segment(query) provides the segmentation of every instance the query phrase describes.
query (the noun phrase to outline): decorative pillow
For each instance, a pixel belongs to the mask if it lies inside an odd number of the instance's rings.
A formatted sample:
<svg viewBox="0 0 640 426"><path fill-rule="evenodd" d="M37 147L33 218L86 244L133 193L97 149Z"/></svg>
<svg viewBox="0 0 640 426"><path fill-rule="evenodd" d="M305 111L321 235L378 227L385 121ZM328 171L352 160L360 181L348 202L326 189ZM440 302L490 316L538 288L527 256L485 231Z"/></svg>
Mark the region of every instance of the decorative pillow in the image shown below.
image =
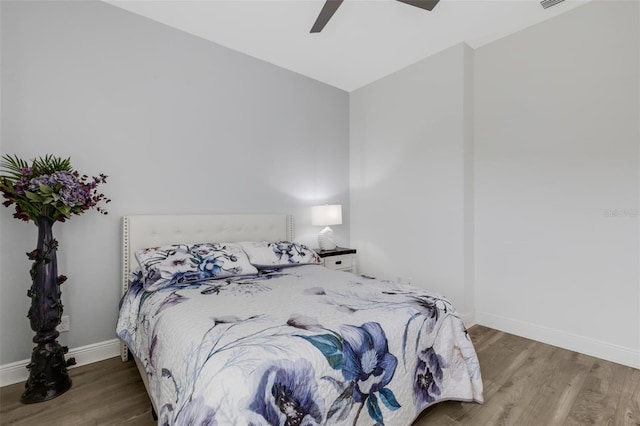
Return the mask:
<svg viewBox="0 0 640 426"><path fill-rule="evenodd" d="M280 242L241 242L239 243L249 257L250 262L259 269L302 265L303 264L321 264L322 260L316 252L303 245L281 240Z"/></svg>
<svg viewBox="0 0 640 426"><path fill-rule="evenodd" d="M144 287L146 291L155 291L168 286L186 284L209 279L243 275L257 274L258 270L250 263L246 254L238 244L230 243L204 243L200 244L188 245L183 244L143 249L135 252L135 256L142 270Z"/></svg>

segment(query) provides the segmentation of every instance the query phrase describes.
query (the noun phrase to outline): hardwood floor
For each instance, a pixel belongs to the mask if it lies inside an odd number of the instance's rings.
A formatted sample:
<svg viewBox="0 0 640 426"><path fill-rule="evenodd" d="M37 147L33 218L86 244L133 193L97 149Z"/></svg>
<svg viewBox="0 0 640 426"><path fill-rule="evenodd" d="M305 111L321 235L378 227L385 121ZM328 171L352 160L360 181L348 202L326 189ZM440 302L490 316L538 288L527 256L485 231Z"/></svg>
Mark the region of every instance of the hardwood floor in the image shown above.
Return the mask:
<svg viewBox="0 0 640 426"><path fill-rule="evenodd" d="M492 425L541 426L582 426L587 425L640 426L640 370L605 361L480 326L473 326L469 331L479 357L483 376L485 404L446 402L431 407L418 418L413 426L473 426ZM21 405L19 399L24 384L7 386L0 389L0 425L140 425L154 425L150 411L150 403L134 362L123 363L117 358L107 360L71 370L73 385L71 390L57 398L47 402L33 405Z"/></svg>
<svg viewBox="0 0 640 426"><path fill-rule="evenodd" d="M523 426L576 426L581 425L640 426L640 370L635 369L480 326L473 326L469 331L479 357L483 379L485 401L484 405L454 402L446 402L433 406L421 415L413 426L441 425L446 426L512 425Z"/></svg>

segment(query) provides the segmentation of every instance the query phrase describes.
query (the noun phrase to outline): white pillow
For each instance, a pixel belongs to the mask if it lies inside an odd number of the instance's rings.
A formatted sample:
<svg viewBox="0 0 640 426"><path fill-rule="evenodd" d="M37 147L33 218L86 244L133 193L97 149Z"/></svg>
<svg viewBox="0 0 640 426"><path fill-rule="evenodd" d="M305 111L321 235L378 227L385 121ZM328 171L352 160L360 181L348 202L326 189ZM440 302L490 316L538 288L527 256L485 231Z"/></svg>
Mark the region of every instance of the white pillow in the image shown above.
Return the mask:
<svg viewBox="0 0 640 426"><path fill-rule="evenodd" d="M321 264L322 260L316 252L303 245L286 241L272 242L240 242L239 244L247 254L251 263L259 269L272 268L277 268L307 264Z"/></svg>
<svg viewBox="0 0 640 426"><path fill-rule="evenodd" d="M208 279L222 278L241 275L257 274L258 270L250 263L246 254L238 244L232 243L203 243L191 245L181 244L142 249L134 252L143 274L143 284L146 291L155 291L171 285L184 285Z"/></svg>

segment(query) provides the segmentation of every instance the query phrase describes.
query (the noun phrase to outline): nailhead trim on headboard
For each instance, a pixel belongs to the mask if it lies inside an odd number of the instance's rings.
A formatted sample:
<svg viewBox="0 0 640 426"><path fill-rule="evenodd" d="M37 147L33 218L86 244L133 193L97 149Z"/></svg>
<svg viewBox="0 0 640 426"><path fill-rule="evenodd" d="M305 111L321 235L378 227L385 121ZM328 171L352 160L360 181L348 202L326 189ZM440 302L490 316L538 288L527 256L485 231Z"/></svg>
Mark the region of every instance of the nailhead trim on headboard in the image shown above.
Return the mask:
<svg viewBox="0 0 640 426"><path fill-rule="evenodd" d="M174 244L187 244L220 242L293 240L293 219L291 215L278 214L274 215L250 214L240 214L236 215L138 215L122 217L122 296L128 290L130 271L136 264L134 256L135 251L143 248ZM122 344L121 357L124 362L128 359L128 349Z"/></svg>

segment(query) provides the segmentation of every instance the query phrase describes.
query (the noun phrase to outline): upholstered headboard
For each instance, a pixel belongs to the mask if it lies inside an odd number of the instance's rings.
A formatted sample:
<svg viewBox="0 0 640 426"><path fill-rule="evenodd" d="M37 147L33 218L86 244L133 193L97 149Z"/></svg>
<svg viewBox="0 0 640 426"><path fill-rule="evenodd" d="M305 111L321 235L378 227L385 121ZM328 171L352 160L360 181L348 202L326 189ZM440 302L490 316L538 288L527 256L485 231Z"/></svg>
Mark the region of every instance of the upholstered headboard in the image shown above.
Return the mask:
<svg viewBox="0 0 640 426"><path fill-rule="evenodd" d="M127 216L123 218L122 227L123 244L122 249L122 295L128 290L130 271L136 267L135 251L143 248L174 244L189 244L211 242L267 241L293 240L293 221L291 215L277 214L240 214L238 215L141 215ZM126 349L123 345L123 361L127 356Z"/></svg>

